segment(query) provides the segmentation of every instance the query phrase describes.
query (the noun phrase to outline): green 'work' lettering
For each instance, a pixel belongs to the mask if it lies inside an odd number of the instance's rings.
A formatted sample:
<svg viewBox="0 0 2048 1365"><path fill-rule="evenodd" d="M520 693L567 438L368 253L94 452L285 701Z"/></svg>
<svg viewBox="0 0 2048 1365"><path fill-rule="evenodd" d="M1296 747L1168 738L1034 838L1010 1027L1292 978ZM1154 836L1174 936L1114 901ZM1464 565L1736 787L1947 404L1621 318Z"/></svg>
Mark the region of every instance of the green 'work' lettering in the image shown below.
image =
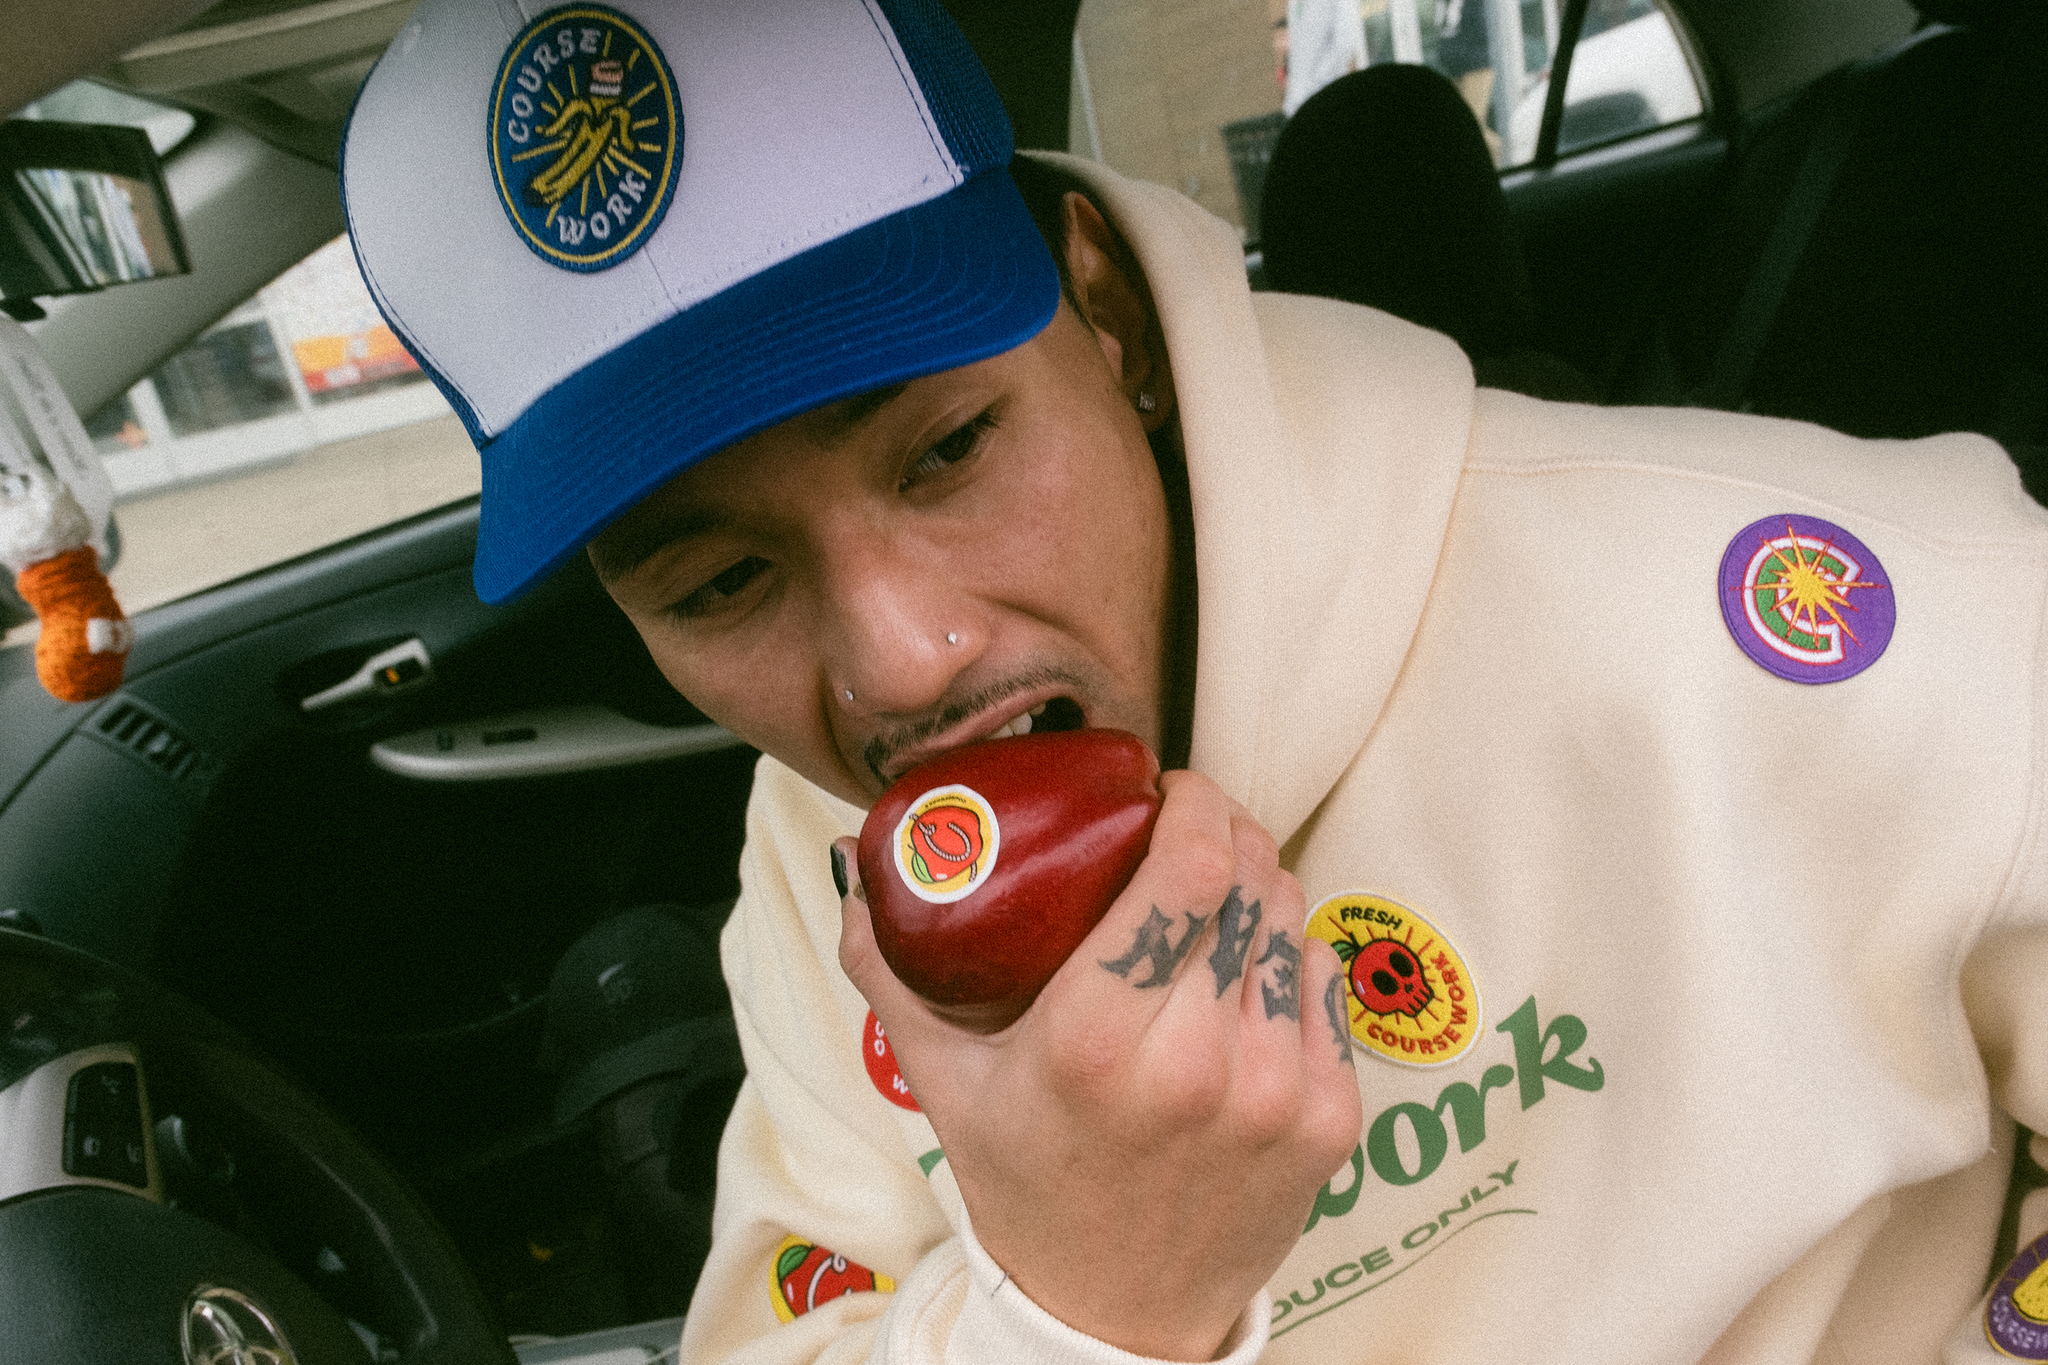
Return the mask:
<svg viewBox="0 0 2048 1365"><path fill-rule="evenodd" d="M1515 1079L1514 1069L1504 1064L1497 1064L1484 1071L1477 1091L1467 1082L1454 1082L1446 1086L1436 1102L1435 1113L1440 1116L1449 1106L1458 1136L1461 1153L1470 1151L1484 1140L1486 1133L1484 1102L1486 1093L1492 1089L1504 1087Z"/></svg>
<svg viewBox="0 0 2048 1365"><path fill-rule="evenodd" d="M1587 1041L1587 1028L1578 1017L1566 1014L1554 1017L1539 1033L1537 1009L1533 994L1512 1014L1502 1020L1496 1028L1513 1039L1522 1109L1528 1109L1544 1097L1546 1079L1586 1092L1599 1091L1604 1084L1604 1071L1597 1059L1588 1057L1586 1067L1576 1064L1569 1059ZM1559 1045L1553 1057L1544 1061L1544 1053L1553 1038Z"/></svg>
<svg viewBox="0 0 2048 1365"><path fill-rule="evenodd" d="M1304 1235L1315 1227L1318 1221L1325 1216L1336 1218L1348 1214L1355 1205L1362 1187L1365 1160L1363 1146L1357 1146L1350 1158L1352 1178L1347 1190L1333 1194L1331 1187L1334 1181L1328 1183L1318 1192L1309 1218L1304 1228Z"/></svg>
<svg viewBox="0 0 2048 1365"><path fill-rule="evenodd" d="M1402 1186L1418 1183L1436 1170L1446 1154L1448 1143L1447 1132L1434 1110L1413 1102L1394 1105L1378 1115L1368 1133L1366 1151L1376 1173L1389 1184ZM1395 1124L1403 1115L1409 1119L1419 1146L1419 1168L1411 1174L1405 1169L1395 1144Z"/></svg>

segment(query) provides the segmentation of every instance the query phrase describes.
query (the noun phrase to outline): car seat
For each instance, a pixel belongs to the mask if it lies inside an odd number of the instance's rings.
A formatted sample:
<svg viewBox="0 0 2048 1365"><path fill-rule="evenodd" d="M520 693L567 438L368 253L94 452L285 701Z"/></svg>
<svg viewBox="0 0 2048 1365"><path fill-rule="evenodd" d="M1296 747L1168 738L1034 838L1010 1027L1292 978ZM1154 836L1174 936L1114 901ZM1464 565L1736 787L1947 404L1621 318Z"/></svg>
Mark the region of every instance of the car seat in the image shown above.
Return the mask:
<svg viewBox="0 0 2048 1365"><path fill-rule="evenodd" d="M1263 264L1267 286L1278 291L1319 295L1375 307L1451 336L1471 357L1479 383L1549 398L1589 401L1595 396L1591 383L1566 362L1536 349L1537 310L1526 263L1479 123L1453 83L1428 67L1388 63L1336 79L1305 102L1282 131L1266 172L1261 211Z"/></svg>
<svg viewBox="0 0 2048 1365"><path fill-rule="evenodd" d="M700 906L652 905L624 911L591 929L558 961L549 987L540 1065L558 1077L553 1119L560 1129L587 1122L593 1126L614 1213L635 1244L626 1268L637 1313L660 1318L683 1313L709 1248L717 1146L745 1071L719 961L718 933L731 905Z"/></svg>
<svg viewBox="0 0 2048 1365"><path fill-rule="evenodd" d="M1982 431L2006 442L2038 496L2048 489L2039 453L2048 435L2048 363L2044 363L2048 212L2048 7L2038 0L1919 0L1930 24L1886 52L1834 72L1756 118L1739 145L1729 189L1699 249L1677 274L1660 315L1617 382L1617 395L1633 401L1680 402L1810 420L1863 437L1915 437L1953 429Z"/></svg>

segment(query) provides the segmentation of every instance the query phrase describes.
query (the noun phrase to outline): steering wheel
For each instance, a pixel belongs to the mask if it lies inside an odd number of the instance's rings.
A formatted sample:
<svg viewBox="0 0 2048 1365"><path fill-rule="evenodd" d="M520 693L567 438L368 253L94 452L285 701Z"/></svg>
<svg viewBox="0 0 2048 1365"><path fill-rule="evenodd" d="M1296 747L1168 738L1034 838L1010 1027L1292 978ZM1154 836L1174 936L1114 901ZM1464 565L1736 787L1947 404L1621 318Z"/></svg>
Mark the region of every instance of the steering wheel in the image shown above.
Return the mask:
<svg viewBox="0 0 2048 1365"><path fill-rule="evenodd" d="M0 928L0 1360L59 1365L376 1365L516 1365L514 1355L453 1244L381 1160L312 1097L256 1060L249 1046L200 1009L131 972L32 934Z"/></svg>

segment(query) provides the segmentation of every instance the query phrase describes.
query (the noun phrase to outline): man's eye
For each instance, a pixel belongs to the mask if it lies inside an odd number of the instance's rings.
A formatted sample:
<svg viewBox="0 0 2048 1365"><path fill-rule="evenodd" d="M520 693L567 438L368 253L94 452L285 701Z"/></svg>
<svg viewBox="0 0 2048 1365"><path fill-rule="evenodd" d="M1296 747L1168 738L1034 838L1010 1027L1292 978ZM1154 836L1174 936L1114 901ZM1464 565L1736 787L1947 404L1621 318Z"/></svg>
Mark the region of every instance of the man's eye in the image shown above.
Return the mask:
<svg viewBox="0 0 2048 1365"><path fill-rule="evenodd" d="M706 615L740 592L762 572L769 567L768 562L760 557L751 556L737 562L682 598L667 610L671 616L689 620Z"/></svg>
<svg viewBox="0 0 2048 1365"><path fill-rule="evenodd" d="M993 410L984 412L940 440L923 454L907 471L900 484L900 489L908 489L973 455L984 435L996 426Z"/></svg>

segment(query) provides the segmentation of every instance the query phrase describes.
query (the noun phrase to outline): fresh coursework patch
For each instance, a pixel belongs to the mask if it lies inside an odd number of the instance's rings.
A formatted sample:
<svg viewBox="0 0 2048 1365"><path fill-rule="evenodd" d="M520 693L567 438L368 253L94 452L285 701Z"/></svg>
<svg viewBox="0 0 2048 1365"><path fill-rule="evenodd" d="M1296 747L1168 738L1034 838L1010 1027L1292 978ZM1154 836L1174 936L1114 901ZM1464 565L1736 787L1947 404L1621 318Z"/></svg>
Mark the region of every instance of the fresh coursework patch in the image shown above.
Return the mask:
<svg viewBox="0 0 2048 1365"><path fill-rule="evenodd" d="M1353 1039L1362 1047L1393 1062L1414 1066L1439 1066L1462 1057L1482 1031L1483 1013L1478 985L1457 949L1444 934L1416 911L1390 899L1366 892L1346 892L1324 899L1310 915L1306 932L1331 944L1346 968L1348 1015Z"/></svg>

